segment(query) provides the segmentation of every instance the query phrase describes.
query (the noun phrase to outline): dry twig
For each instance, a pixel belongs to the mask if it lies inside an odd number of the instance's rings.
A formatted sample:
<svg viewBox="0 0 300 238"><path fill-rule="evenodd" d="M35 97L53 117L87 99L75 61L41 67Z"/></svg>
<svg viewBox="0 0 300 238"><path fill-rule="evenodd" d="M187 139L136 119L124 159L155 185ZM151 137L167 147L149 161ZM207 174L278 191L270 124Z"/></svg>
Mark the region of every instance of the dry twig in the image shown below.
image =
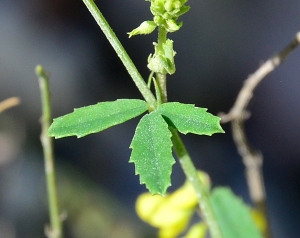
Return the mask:
<svg viewBox="0 0 300 238"><path fill-rule="evenodd" d="M0 103L0 113L4 111L5 111L5 110L18 105L20 103L20 99L17 97L13 97L9 98L1 102Z"/></svg>
<svg viewBox="0 0 300 238"><path fill-rule="evenodd" d="M247 115L246 108L247 107L255 89L265 76L266 76L281 64L286 58L300 43L300 32L298 32L293 40L280 52L272 57L259 67L258 70L248 77L244 83L243 87L240 91L234 105L230 110L228 114L221 115L222 123L225 123L231 121L233 137L239 153L243 159L246 170L246 175L250 196L256 206L265 217L267 220L266 197L262 172L262 168L263 158L262 154L258 151L253 150L248 142L244 129L244 121ZM264 237L271 237L268 226Z"/></svg>

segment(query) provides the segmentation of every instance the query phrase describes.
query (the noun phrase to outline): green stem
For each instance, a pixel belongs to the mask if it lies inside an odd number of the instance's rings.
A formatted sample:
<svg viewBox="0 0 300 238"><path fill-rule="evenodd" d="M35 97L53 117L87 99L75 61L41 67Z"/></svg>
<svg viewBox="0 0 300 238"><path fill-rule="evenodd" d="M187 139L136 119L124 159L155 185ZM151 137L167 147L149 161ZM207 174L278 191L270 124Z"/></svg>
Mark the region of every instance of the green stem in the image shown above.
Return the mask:
<svg viewBox="0 0 300 238"><path fill-rule="evenodd" d="M194 188L198 198L198 203L203 216L206 221L210 231L212 238L222 238L222 234L210 201L209 195L206 191L205 187L202 183L197 174L197 171L177 131L176 129L170 128L172 135L172 139L174 150L179 159L182 168L187 178L190 182Z"/></svg>
<svg viewBox="0 0 300 238"><path fill-rule="evenodd" d="M161 101L164 102L162 103L167 102L167 96L166 79L166 74L156 73L157 82L158 82L161 93ZM158 26L158 38L157 49L158 51L163 50L163 44L166 43L167 37L167 32L165 28L160 26L159 28Z"/></svg>
<svg viewBox="0 0 300 238"><path fill-rule="evenodd" d="M158 28L158 42L157 46L159 50L162 49L162 45L166 42L167 38L167 32L165 28L160 26Z"/></svg>
<svg viewBox="0 0 300 238"><path fill-rule="evenodd" d="M178 158L182 168L187 178L191 183L197 195L198 199L198 203L203 216L207 223L211 234L211 238L222 238L221 231L213 210L210 200L209 195L206 190L204 185L202 183L197 174L197 171L193 163L191 158L186 149L177 131L170 127L172 134L172 139L174 150ZM166 74L157 73L156 76L159 84L161 95L161 102L167 102ZM162 44L166 42L167 31L163 27L159 27L158 34L158 39L157 50L161 50Z"/></svg>
<svg viewBox="0 0 300 238"><path fill-rule="evenodd" d="M48 198L50 217L50 229L47 235L51 238L63 238L62 223L59 210L57 190L56 184L53 145L53 139L48 136L48 129L51 123L52 118L51 113L50 98L49 81L46 75L42 66L38 65L35 70L37 76L39 80L39 84L41 93L42 109L42 120L41 122L42 126L41 141L43 148L44 156L44 160L46 179L47 186Z"/></svg>
<svg viewBox="0 0 300 238"><path fill-rule="evenodd" d="M221 232L210 203L209 196L206 192L204 187L197 175L197 171L176 130L175 129L171 129L173 135L172 138L174 149L178 157L185 174L188 179L192 184L198 197L200 208L207 223L210 229L211 235L214 238L222 238ZM93 0L83 0L83 1L93 16L122 61L142 95L148 103L152 110L155 108L156 104L155 98L136 68L116 36L99 10ZM156 73L157 79L161 93L161 102L167 102L166 78L166 74ZM158 32L158 39L157 50L162 49L162 45L166 42L167 32L163 27L159 27Z"/></svg>
<svg viewBox="0 0 300 238"><path fill-rule="evenodd" d="M156 73L156 77L158 84L161 94L161 99L160 99L162 103L168 102L167 101L167 96L166 79L166 74L164 74Z"/></svg>
<svg viewBox="0 0 300 238"><path fill-rule="evenodd" d="M93 0L82 0L92 15L114 49L124 65L142 95L149 105L150 109L153 110L156 108L156 101L154 96L150 90L142 77L130 58L122 45L113 31L100 11Z"/></svg>

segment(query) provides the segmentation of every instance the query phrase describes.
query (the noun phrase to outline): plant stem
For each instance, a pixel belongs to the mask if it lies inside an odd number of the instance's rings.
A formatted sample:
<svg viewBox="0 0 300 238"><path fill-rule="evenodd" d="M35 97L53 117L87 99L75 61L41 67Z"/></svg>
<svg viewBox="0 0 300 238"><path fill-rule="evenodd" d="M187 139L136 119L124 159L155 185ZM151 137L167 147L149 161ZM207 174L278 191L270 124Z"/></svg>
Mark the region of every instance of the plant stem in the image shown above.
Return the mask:
<svg viewBox="0 0 300 238"><path fill-rule="evenodd" d="M164 42L165 43L167 39L167 32L165 28L161 26L159 26L158 29L158 42L157 46L159 50L161 50L163 46Z"/></svg>
<svg viewBox="0 0 300 238"><path fill-rule="evenodd" d="M42 109L42 122L41 120L42 127L42 131L40 139L43 147L44 157L44 161L46 178L48 197L49 208L50 214L50 229L47 233L48 237L53 238L63 238L62 229L62 223L59 210L58 197L57 192L55 172L55 167L53 147L53 139L48 136L48 129L51 123L52 118L51 113L50 98L49 81L47 76L42 66L38 65L35 70L37 76L39 80L39 84L41 93Z"/></svg>
<svg viewBox="0 0 300 238"><path fill-rule="evenodd" d="M220 238L222 237L219 226L210 203L209 197L205 190L205 188L198 177L196 169L176 130L171 128L173 145L174 145L174 149L178 157L185 174L188 179L192 184L197 194L200 208L207 223L210 229L211 234L213 238ZM156 105L156 100L152 93L149 89L121 44L113 31L96 5L93 0L83 0L83 1L96 21L125 66L139 90L153 111ZM161 102L167 102L166 78L166 74L156 73L157 79L161 93ZM157 46L159 51L166 41L167 31L163 27L159 27L158 40Z"/></svg>
<svg viewBox="0 0 300 238"><path fill-rule="evenodd" d="M156 100L154 96L150 90L142 77L130 58L122 45L113 31L100 11L93 0L82 0L92 15L110 43L114 49L124 65L142 95L149 105L150 109L153 110L156 108Z"/></svg>
<svg viewBox="0 0 300 238"><path fill-rule="evenodd" d="M156 73L157 83L158 81L160 92L161 90L161 101L162 103L167 102L167 96L166 79L166 74ZM163 50L163 44L166 42L167 38L167 32L165 28L160 26L158 28L158 40L157 47L158 51L161 50Z"/></svg>
<svg viewBox="0 0 300 238"><path fill-rule="evenodd" d="M193 187L197 195L198 199L198 203L203 216L206 221L210 231L212 238L222 238L222 236L220 228L211 205L209 195L206 191L205 187L202 183L198 176L197 171L193 163L191 158L186 149L176 129L169 127L172 134L173 147L176 154L187 179L189 180ZM156 73L157 80L159 84L162 103L167 102L166 74ZM158 40L157 49L160 50L162 46L166 41L167 37L167 31L162 27L158 27Z"/></svg>
<svg viewBox="0 0 300 238"><path fill-rule="evenodd" d="M187 151L176 129L170 127L172 134L172 138L173 146L182 168L187 178L190 182L195 190L198 198L198 203L203 216L207 223L212 238L222 238L221 231L214 212L210 202L209 194L206 191L205 186L201 182L197 174L197 171L192 161L190 156Z"/></svg>
<svg viewBox="0 0 300 238"><path fill-rule="evenodd" d="M161 94L161 102L163 103L167 102L167 97L166 80L166 74L164 74L156 73L156 77L158 84Z"/></svg>

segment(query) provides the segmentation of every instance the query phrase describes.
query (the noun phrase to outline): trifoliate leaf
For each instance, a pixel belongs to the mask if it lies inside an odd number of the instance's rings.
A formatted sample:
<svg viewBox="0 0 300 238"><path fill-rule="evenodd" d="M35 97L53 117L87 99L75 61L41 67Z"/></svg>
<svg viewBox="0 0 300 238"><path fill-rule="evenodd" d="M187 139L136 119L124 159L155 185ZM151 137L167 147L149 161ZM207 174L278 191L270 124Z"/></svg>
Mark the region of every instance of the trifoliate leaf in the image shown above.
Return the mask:
<svg viewBox="0 0 300 238"><path fill-rule="evenodd" d="M140 175L140 183L145 185L152 194L158 194L165 195L167 188L171 185L170 178L172 170L172 166L175 162L174 158L173 158L171 149L172 145L171 138L171 133L168 128L167 124L160 114L155 111L144 116L140 121L137 127L132 141L130 147L132 151L129 163L130 162L135 163L135 173Z"/></svg>
<svg viewBox="0 0 300 238"><path fill-rule="evenodd" d="M250 209L241 199L234 195L232 191L228 188L218 187L212 190L211 201L214 212L224 238L263 238L258 228L255 224L251 216Z"/></svg>
<svg viewBox="0 0 300 238"><path fill-rule="evenodd" d="M56 118L53 122L49 129L48 134L56 138L59 138L76 135L79 138L87 135L92 133L96 133L115 125L120 124L145 112L148 108L146 102L141 100L135 99L120 99L115 101L109 102L102 102L97 104L76 109L72 113Z"/></svg>
<svg viewBox="0 0 300 238"><path fill-rule="evenodd" d="M184 134L191 133L202 135L211 135L215 133L224 133L224 132L220 125L220 118L208 113L206 108L198 108L191 104L184 104L176 102L163 103L158 109L158 112L162 114L170 126L174 127L180 132Z"/></svg>

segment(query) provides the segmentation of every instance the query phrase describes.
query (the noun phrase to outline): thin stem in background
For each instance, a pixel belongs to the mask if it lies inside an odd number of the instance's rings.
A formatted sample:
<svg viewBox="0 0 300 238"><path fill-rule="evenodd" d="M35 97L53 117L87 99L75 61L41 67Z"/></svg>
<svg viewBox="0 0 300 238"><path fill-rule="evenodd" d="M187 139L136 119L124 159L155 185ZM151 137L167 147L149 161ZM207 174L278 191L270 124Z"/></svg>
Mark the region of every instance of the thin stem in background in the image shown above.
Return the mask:
<svg viewBox="0 0 300 238"><path fill-rule="evenodd" d="M156 100L154 96L148 87L144 80L128 55L124 48L111 28L93 0L82 0L92 15L110 43L114 49L124 65L142 95L149 105L150 109L153 110L156 108Z"/></svg>
<svg viewBox="0 0 300 238"><path fill-rule="evenodd" d="M222 116L222 122L225 123L235 119L236 118L243 118L245 114L245 110L249 102L253 95L254 90L261 81L264 78L281 64L287 57L300 43L300 32L298 32L293 40L280 52L272 57L259 67L258 70L248 77L244 84L243 88L241 89L233 106L228 113Z"/></svg>
<svg viewBox="0 0 300 238"><path fill-rule="evenodd" d="M20 103L20 99L17 97L12 97L10 98L9 98L0 102L0 113L12 107L16 106Z"/></svg>
<svg viewBox="0 0 300 238"><path fill-rule="evenodd" d="M47 186L48 198L50 217L50 229L46 231L46 235L50 238L63 238L62 225L62 220L60 214L58 200L56 181L55 172L55 167L53 147L53 139L48 136L48 129L50 125L52 120L51 111L50 97L49 82L48 78L42 66L38 65L35 70L37 76L39 80L39 84L41 93L42 109L42 118L41 122L42 126L41 141L43 147L44 155L44 160L46 179Z"/></svg>
<svg viewBox="0 0 300 238"><path fill-rule="evenodd" d="M268 60L253 74L246 80L243 87L240 91L234 105L230 110L228 114L221 115L222 121L224 123L231 121L233 136L237 149L243 160L246 170L246 175L250 196L252 200L261 213L265 216L266 222L268 220L265 189L262 172L263 157L261 153L258 151L253 150L248 142L244 129L244 121L246 117L246 107L247 107L255 89L262 80L266 76L280 65L286 58L300 43L300 32L298 32L293 40L280 52ZM268 223L267 229L264 235L266 237L271 237L270 226Z"/></svg>

